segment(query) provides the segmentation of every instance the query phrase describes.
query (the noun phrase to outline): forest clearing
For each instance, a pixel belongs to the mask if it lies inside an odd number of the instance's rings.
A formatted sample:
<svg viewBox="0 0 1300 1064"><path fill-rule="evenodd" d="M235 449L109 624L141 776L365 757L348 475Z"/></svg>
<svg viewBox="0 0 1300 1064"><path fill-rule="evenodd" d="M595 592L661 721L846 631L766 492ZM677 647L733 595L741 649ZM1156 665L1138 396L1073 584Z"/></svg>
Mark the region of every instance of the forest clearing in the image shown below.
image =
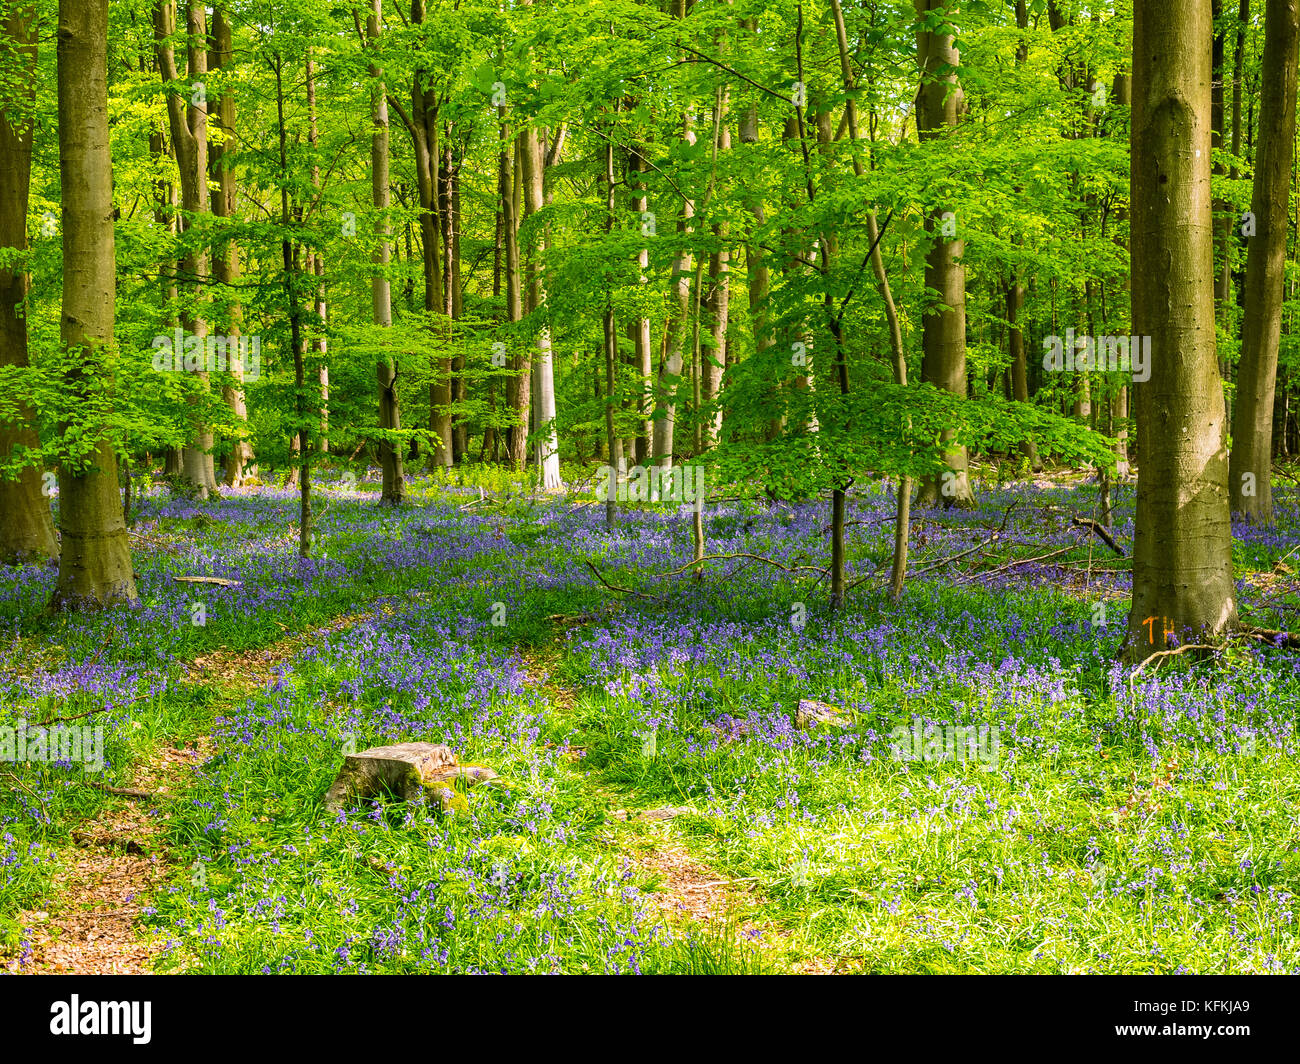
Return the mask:
<svg viewBox="0 0 1300 1064"><path fill-rule="evenodd" d="M0 0L0 966L50 1046L95 1036L170 1047L191 1036L185 975L1102 975L1077 993L980 981L989 1007L1013 994L1042 1036L1090 1040L1259 1038L1283 1022L1247 975L1300 975L1300 576L1300 358L1296 109L1300 0L517 0ZM314 1016L372 1015L393 992L330 979ZM874 1014L923 1020L921 997L883 980ZM206 1017L278 999L216 981Z"/></svg>

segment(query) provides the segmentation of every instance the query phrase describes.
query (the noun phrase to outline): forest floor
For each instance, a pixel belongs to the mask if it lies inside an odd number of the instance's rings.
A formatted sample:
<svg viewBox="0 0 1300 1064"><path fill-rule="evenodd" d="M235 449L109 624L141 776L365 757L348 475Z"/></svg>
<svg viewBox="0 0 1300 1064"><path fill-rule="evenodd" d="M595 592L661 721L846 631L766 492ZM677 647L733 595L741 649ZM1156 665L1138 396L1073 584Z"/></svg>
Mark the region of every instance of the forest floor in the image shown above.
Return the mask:
<svg viewBox="0 0 1300 1064"><path fill-rule="evenodd" d="M913 514L913 576L897 605L877 590L890 560L892 497L873 487L850 497L850 605L833 614L818 569L828 554L825 504L722 503L705 509L708 553L768 557L794 572L742 557L709 561L703 578L658 576L691 560L690 518L671 506L621 505L613 530L588 495L537 501L515 477L480 471L414 480L408 506L380 510L374 483L320 489L315 559L296 558L296 493L270 488L235 491L201 504L145 484L132 532L141 604L92 616L46 616L51 571L0 572L0 727L60 718L85 731L85 756L0 764L0 966L14 972L975 972L1296 972L1300 825L1295 774L1300 655L1254 643L1136 673L1113 661L1128 609L1129 563L1071 517L1096 517L1096 487L1076 478L982 487L978 510ZM503 778L468 791L459 813L377 798L326 816L320 800L349 749L415 740L442 742ZM1280 489L1278 530L1235 529L1241 614L1260 627L1285 628L1300 607L1300 494ZM1114 539L1126 553L1132 542L1132 485L1117 490ZM819 722L798 711L805 698L836 707ZM225 578L231 586L177 581L193 576Z"/></svg>

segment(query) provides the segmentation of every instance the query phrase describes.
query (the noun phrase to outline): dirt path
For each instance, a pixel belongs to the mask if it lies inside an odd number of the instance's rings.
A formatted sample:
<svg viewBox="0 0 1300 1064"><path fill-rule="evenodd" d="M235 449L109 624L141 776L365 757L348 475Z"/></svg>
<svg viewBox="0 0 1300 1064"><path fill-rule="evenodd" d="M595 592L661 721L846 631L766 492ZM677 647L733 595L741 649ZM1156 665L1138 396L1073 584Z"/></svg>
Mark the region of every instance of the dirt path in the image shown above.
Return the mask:
<svg viewBox="0 0 1300 1064"><path fill-rule="evenodd" d="M60 865L42 909L24 910L17 918L26 929L25 948L4 965L11 974L149 974L164 942L136 925L143 907L176 872L165 839L166 804L188 789L191 772L214 754L214 743L203 735L179 747L166 740L148 760L136 766L131 789L148 793L150 798L115 797L96 815L72 831L73 844L56 851ZM375 610L338 617L322 628L289 636L261 650L238 652L217 648L182 664L185 683L194 686L213 684L235 699L253 696L275 683L277 669L308 645L374 617Z"/></svg>

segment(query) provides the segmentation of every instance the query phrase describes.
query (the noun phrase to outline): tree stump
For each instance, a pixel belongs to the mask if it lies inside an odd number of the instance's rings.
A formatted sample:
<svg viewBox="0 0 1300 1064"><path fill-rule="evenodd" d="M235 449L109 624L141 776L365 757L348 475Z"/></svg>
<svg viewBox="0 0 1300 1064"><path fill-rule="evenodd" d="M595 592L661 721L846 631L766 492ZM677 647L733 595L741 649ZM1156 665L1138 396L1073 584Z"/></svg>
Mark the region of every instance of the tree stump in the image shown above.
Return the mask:
<svg viewBox="0 0 1300 1064"><path fill-rule="evenodd" d="M372 797L385 792L394 793L404 800L434 802L443 810L468 808L464 798L456 794L453 783L461 778L469 785L496 779L498 774L487 767L458 764L455 754L445 745L420 742L409 742L395 745L372 748L345 756L344 765L323 799L327 813L338 813L351 799Z"/></svg>
<svg viewBox="0 0 1300 1064"><path fill-rule="evenodd" d="M838 727L847 727L852 719L845 709L815 700L800 699L795 716L795 725L798 730L808 730L817 725L832 725Z"/></svg>

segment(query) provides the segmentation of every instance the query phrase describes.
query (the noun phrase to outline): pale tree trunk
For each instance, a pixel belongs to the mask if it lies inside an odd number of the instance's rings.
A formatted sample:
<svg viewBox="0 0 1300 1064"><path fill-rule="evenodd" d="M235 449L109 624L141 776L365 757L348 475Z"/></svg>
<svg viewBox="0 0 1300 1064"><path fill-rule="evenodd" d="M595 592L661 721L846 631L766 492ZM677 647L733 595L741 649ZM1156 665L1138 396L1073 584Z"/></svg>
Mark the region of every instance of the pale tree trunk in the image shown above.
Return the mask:
<svg viewBox="0 0 1300 1064"><path fill-rule="evenodd" d="M694 210L693 201L684 197L678 224L679 248L675 255L672 270L672 281L675 299L674 306L666 331L664 353L659 365L655 391L655 412L652 457L654 464L663 467L672 466L675 441L676 393L681 380L690 307L692 262L693 258L688 242ZM683 116L683 140L694 145L696 137L690 127L690 116Z"/></svg>
<svg viewBox="0 0 1300 1064"><path fill-rule="evenodd" d="M160 73L167 90L169 125L181 183L182 233L193 229L198 215L209 212L209 197L207 191L208 165L206 85L207 62L206 41L206 7L191 1L186 7L187 69L184 82L178 72L172 39L176 31L177 0L158 0L154 10L156 49ZM191 425L188 443L181 452L182 477L197 489L201 499L216 487L212 429L196 416ZM181 316L181 327L190 335L205 339L209 330L201 309L204 300L203 283L208 267L208 254L200 245L187 248L182 265L191 289ZM198 388L205 392L211 388L207 371L195 372Z"/></svg>
<svg viewBox="0 0 1300 1064"><path fill-rule="evenodd" d="M621 442L616 435L614 412L616 393L616 370L618 355L618 347L612 288L607 292L603 320L605 371L605 424L609 466L615 471L612 477L617 477L622 465ZM604 174L606 189L606 235L611 238L614 229L615 201L614 148L613 139L606 139L604 154ZM606 499L606 523L613 528L616 518L616 500L610 491Z"/></svg>
<svg viewBox="0 0 1300 1064"><path fill-rule="evenodd" d="M63 286L60 331L68 367L63 380L64 399L75 402L78 396L105 388L110 365L105 349L114 342L115 262L107 87L108 0L60 0L57 37L58 113L63 246ZM81 438L96 441L85 465L63 464L59 474L61 551L58 577L50 608L89 609L115 602L135 602L137 595L118 483L118 461L106 425L81 425Z"/></svg>
<svg viewBox="0 0 1300 1064"><path fill-rule="evenodd" d="M941 305L924 316L922 378L937 387L964 397L967 393L965 335L965 269L959 261L964 252L964 240L942 235L944 205L938 204L927 213L924 227L934 240L926 261L925 286L938 292ZM951 34L922 30L917 33L918 60L923 72L917 107L918 134L924 140L934 140L956 127L964 99L956 71L939 72L941 68L955 68L961 61ZM926 479L918 492L917 506L946 506L973 507L975 503L968 477L968 456L965 446L954 446L945 453L949 474ZM918 18L948 8L947 0L914 0ZM947 443L954 433L946 430L941 437ZM948 9L948 19L956 15Z"/></svg>
<svg viewBox="0 0 1300 1064"><path fill-rule="evenodd" d="M522 187L521 164L518 150L512 150L506 137L505 108L503 104L500 111L502 147L501 168L503 221L506 261L506 286L507 320L513 323L521 321L523 316L522 281L518 235ZM521 473L527 465L527 437L531 416L531 356L522 349L512 361L513 375L509 390L510 406L518 423L510 429L508 461L511 467Z"/></svg>
<svg viewBox="0 0 1300 1064"><path fill-rule="evenodd" d="M1140 456L1133 566L1133 597L1123 652L1129 660L1142 660L1166 648L1166 632L1182 643L1204 643L1222 636L1236 621L1228 497L1224 399L1216 361L1210 166L1210 0L1185 0L1174 13L1162 0L1137 0L1134 7L1131 190L1132 321L1136 335L1151 337L1150 379L1134 382Z"/></svg>
<svg viewBox="0 0 1300 1064"><path fill-rule="evenodd" d="M1297 43L1300 38L1300 0L1266 0L1265 37L1261 76L1262 86L1252 202L1256 231L1248 240L1243 319L1243 336L1233 423L1229 483L1232 512L1242 513L1250 522L1268 526L1275 522L1271 489L1272 424L1281 329L1292 162L1296 128Z"/></svg>
<svg viewBox="0 0 1300 1064"><path fill-rule="evenodd" d="M729 236L729 226L725 219L715 224L714 233L720 247L711 254L709 264L709 315L710 329L708 349L704 358L702 386L702 397L705 402L715 401L719 397L725 368L730 296L730 256L726 246ZM731 146L727 109L729 101L728 88L724 85L720 91L715 121L718 151L729 151ZM711 446L719 440L722 426L722 411L720 407L712 415L705 428L704 447Z"/></svg>
<svg viewBox="0 0 1300 1064"><path fill-rule="evenodd" d="M238 486L246 476L257 476L253 450L246 434L248 413L243 383L244 366L239 358L230 358L228 368L234 383L224 386L223 396L241 430L241 435L233 441L227 458L224 478L227 485ZM236 191L235 177L226 157L225 143L211 145L209 151L213 180L219 186L211 191L211 208L214 216L228 220L234 218ZM233 52L231 25L223 6L213 7L209 69L214 71L230 68ZM227 286L237 284L241 274L237 244L233 238L224 238L214 250L213 275L218 284ZM236 109L233 91L227 89L221 95L211 116L226 142L234 140L236 124ZM227 325L228 347L236 343L242 332L242 309L238 299L231 299Z"/></svg>
<svg viewBox="0 0 1300 1064"><path fill-rule="evenodd" d="M556 414L552 349L549 327L543 324L537 328L535 382L537 393L538 457L543 490L552 491L561 488L558 445L555 422ZM524 221L532 219L544 207L544 181L546 164L537 130L529 125L518 136L522 170ZM546 243L544 234L539 229L533 234L532 249L528 259L526 312L531 315L539 312L545 305L546 294L541 275Z"/></svg>
<svg viewBox="0 0 1300 1064"><path fill-rule="evenodd" d="M373 256L377 268L372 281L372 309L374 324L382 329L392 326L391 285L388 274L391 258L389 139L389 119L385 87L379 67L372 62L368 71L374 80L371 97L372 134L371 150L372 204L376 212L377 248ZM385 438L380 441L380 462L382 474L381 504L395 506L403 503L405 487L402 447L396 440ZM387 432L401 430L400 406L396 386L397 368L393 359L381 354L376 367L379 392L379 428ZM382 0L371 0L365 30L370 49L377 48L382 31Z"/></svg>
<svg viewBox="0 0 1300 1064"><path fill-rule="evenodd" d="M647 465L652 457L653 423L650 418L651 404L650 384L654 371L650 317L643 316L633 320L628 326L634 343L634 361L640 378L636 408L641 415L641 430L636 439L634 462L639 465ZM652 225L653 219L648 216L648 199L643 178L638 177L632 196L633 208L637 213L644 236L656 231ZM629 184L633 173L640 175L645 172L644 147L634 146L628 149ZM639 283L648 284L649 256L648 245L643 243L638 249L637 258Z"/></svg>
<svg viewBox="0 0 1300 1064"><path fill-rule="evenodd" d="M37 50L35 5L20 3L8 9L0 21L0 62L20 66L15 97L0 107L0 253L12 249L23 253L27 247L26 225L29 197ZM0 565L54 561L58 556L58 546L41 466L26 466L12 479L0 475ZM26 317L23 306L31 283L27 272L0 264L0 367L27 368L29 361ZM34 426L34 412L25 401L20 401L15 422L0 421L0 466L8 461L16 448L35 449L39 442Z"/></svg>

